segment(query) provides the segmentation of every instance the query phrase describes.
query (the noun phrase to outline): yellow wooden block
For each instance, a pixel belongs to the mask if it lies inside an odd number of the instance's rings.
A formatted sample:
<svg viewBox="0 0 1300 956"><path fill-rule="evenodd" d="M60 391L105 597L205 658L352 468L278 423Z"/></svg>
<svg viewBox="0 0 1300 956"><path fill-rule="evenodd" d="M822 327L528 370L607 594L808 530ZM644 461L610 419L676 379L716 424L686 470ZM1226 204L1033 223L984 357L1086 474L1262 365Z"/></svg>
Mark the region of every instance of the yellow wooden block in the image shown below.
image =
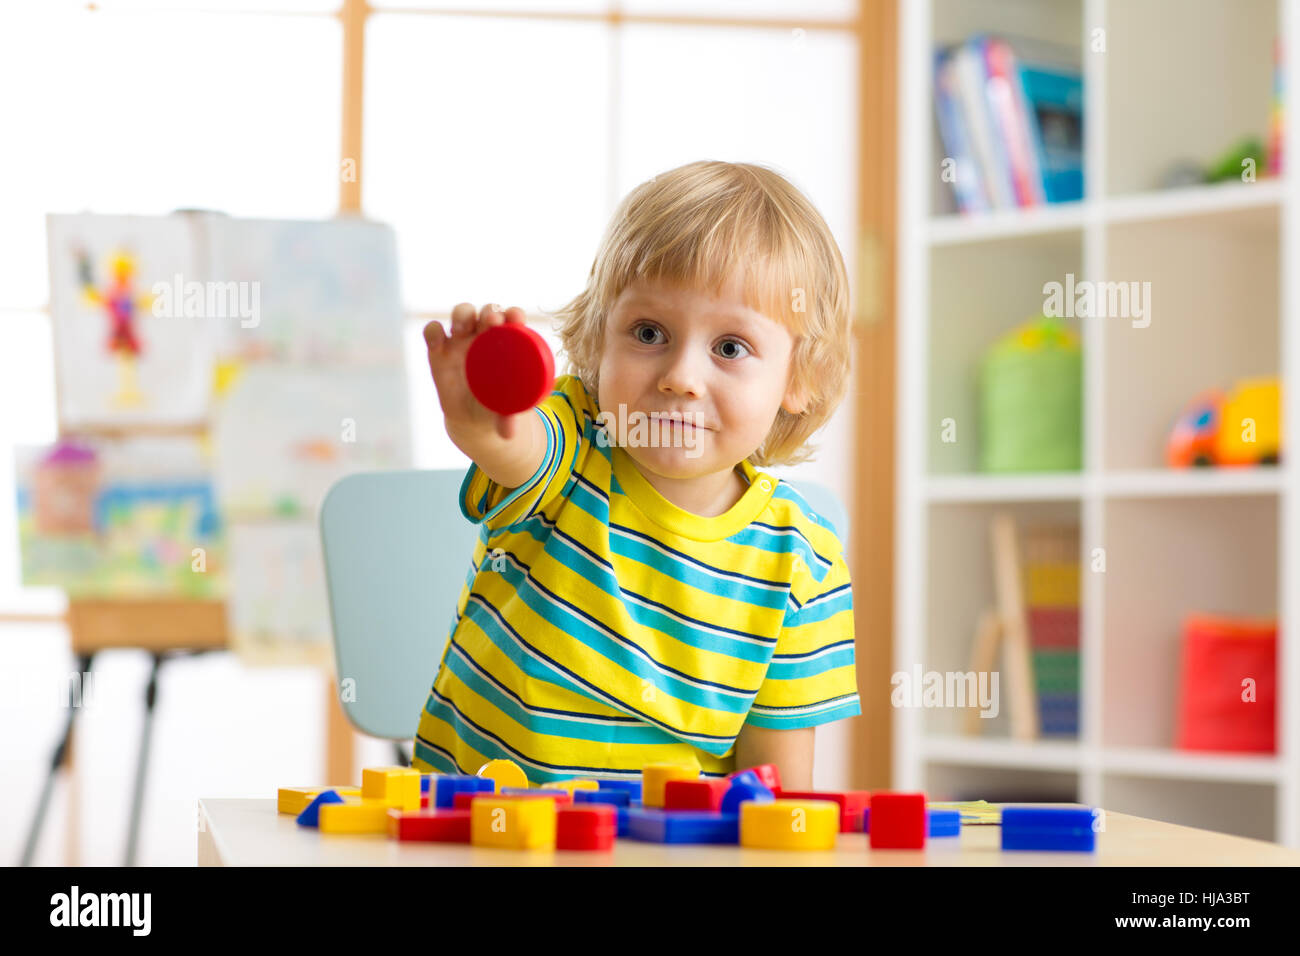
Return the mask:
<svg viewBox="0 0 1300 956"><path fill-rule="evenodd" d="M1068 606L1077 605L1079 598L1079 566L1077 562L1065 563L1030 565L1025 576L1026 580L1025 597L1027 603L1032 606Z"/></svg>
<svg viewBox="0 0 1300 956"><path fill-rule="evenodd" d="M651 763L644 766L642 772L642 803L644 807L663 807L665 786L669 780L688 780L697 779L700 775L699 764L675 763Z"/></svg>
<svg viewBox="0 0 1300 956"><path fill-rule="evenodd" d="M541 785L541 789L551 789L562 790L572 796L575 790L589 790L594 791L599 789L599 785L597 781L588 779L568 779L570 780L555 781Z"/></svg>
<svg viewBox="0 0 1300 956"><path fill-rule="evenodd" d="M512 761L504 759L494 759L485 764L478 771L476 775L483 778L489 778L495 780L495 788L497 792L506 787L525 788L529 787L529 781L521 768Z"/></svg>
<svg viewBox="0 0 1300 956"><path fill-rule="evenodd" d="M830 850L836 847L841 820L840 806L837 802L817 800L777 800L770 802L744 801L740 806L740 844L745 847L775 849Z"/></svg>
<svg viewBox="0 0 1300 956"><path fill-rule="evenodd" d="M480 846L520 849L553 848L556 841L557 806L554 799L518 798L506 798L482 795L471 802L471 843Z"/></svg>
<svg viewBox="0 0 1300 956"><path fill-rule="evenodd" d="M362 794L360 788L347 786L316 786L312 787L298 787L278 788L277 809L279 813L297 816L309 805L311 801L323 791L332 789L338 792L341 797L358 797Z"/></svg>
<svg viewBox="0 0 1300 956"><path fill-rule="evenodd" d="M388 825L388 811L394 808L384 800L363 798L356 802L347 802L340 804L323 804L319 809L319 828L322 832L344 834L386 833Z"/></svg>
<svg viewBox="0 0 1300 956"><path fill-rule="evenodd" d="M391 805L407 810L420 810L421 782L421 773L416 769L391 766L363 769L361 796L365 799L374 799L386 801Z"/></svg>

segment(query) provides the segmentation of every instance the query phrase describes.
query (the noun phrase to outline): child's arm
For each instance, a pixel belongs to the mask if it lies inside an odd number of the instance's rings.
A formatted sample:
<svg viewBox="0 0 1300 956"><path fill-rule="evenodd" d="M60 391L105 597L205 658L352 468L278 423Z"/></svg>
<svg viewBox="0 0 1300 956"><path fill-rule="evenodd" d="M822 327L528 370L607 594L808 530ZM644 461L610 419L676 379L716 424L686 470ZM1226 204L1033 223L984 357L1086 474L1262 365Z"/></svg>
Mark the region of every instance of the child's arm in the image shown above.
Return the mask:
<svg viewBox="0 0 1300 956"><path fill-rule="evenodd" d="M747 723L743 725L735 743L735 768L740 770L766 763L774 764L780 774L782 789L806 791L812 790L812 776L815 727L781 730L758 727Z"/></svg>
<svg viewBox="0 0 1300 956"><path fill-rule="evenodd" d="M521 485L540 469L547 450L545 427L532 409L513 415L499 415L483 406L469 388L465 370L465 357L470 345L478 334L504 322L524 322L524 312L514 307L503 313L496 306L485 306L479 314L470 303L460 303L453 309L450 336L445 333L440 323L431 320L424 329L430 368L436 386L448 436L492 481L510 490Z"/></svg>

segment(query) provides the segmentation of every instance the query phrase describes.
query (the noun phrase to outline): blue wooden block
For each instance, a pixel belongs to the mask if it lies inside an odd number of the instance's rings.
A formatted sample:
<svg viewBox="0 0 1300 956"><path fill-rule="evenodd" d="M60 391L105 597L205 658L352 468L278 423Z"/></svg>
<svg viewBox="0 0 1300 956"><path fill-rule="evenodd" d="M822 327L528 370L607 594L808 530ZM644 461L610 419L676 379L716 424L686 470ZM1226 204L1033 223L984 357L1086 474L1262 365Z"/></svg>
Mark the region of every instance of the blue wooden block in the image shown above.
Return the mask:
<svg viewBox="0 0 1300 956"><path fill-rule="evenodd" d="M495 781L489 778L483 778L467 775L441 775L436 778L436 791L435 796L431 803L438 808L450 809L454 807L454 795L459 792L484 792L491 793L495 792Z"/></svg>
<svg viewBox="0 0 1300 956"><path fill-rule="evenodd" d="M1097 812L1092 808L1005 807L1001 814L1001 850L1062 851L1091 852L1096 850L1096 837L1095 824Z"/></svg>
<svg viewBox="0 0 1300 956"><path fill-rule="evenodd" d="M740 772L730 777L730 782L734 783L738 781L754 784L761 786L767 786L753 769Z"/></svg>
<svg viewBox="0 0 1300 956"><path fill-rule="evenodd" d="M739 844L739 813L716 813L705 811L667 811L641 808L627 810L627 836L632 839L648 842L683 844Z"/></svg>
<svg viewBox="0 0 1300 956"><path fill-rule="evenodd" d="M928 809L927 813L928 819L928 837L946 837L959 836L961 832L961 816L959 811L954 809Z"/></svg>
<svg viewBox="0 0 1300 956"><path fill-rule="evenodd" d="M626 780L598 778L597 782L600 790L610 790L627 792L632 800L640 800L642 796L642 784L640 780Z"/></svg>
<svg viewBox="0 0 1300 956"><path fill-rule="evenodd" d="M310 827L319 827L319 809L322 804L344 803L343 799L335 790L326 790L316 796L296 818L299 825Z"/></svg>
<svg viewBox="0 0 1300 956"><path fill-rule="evenodd" d="M765 803L772 802L775 798L771 790L760 782L754 782L746 779L746 775L753 776L756 781L758 777L749 771L732 780L731 785L725 793L719 810L725 814L739 814L741 802L752 800Z"/></svg>
<svg viewBox="0 0 1300 956"><path fill-rule="evenodd" d="M625 790L608 789L595 791L587 790L575 790L573 794L573 804L590 803L597 803L608 804L620 807L628 807L631 802L631 794Z"/></svg>
<svg viewBox="0 0 1300 956"><path fill-rule="evenodd" d="M421 793L425 794L429 793L431 780L440 775L432 773L421 773Z"/></svg>

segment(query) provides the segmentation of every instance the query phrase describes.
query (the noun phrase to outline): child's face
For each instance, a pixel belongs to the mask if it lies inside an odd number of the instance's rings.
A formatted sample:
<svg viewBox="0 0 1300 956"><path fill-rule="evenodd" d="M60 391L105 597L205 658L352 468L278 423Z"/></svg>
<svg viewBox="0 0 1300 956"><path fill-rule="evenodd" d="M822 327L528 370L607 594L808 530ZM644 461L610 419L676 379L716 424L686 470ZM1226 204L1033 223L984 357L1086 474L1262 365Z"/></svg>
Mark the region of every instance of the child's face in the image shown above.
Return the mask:
<svg viewBox="0 0 1300 956"><path fill-rule="evenodd" d="M719 298L660 282L638 281L624 290L607 317L600 370L598 403L613 443L623 445L642 470L672 479L687 479L728 471L755 451L766 437L781 406L796 414L802 410L804 397L789 386L789 375L793 338L785 326L743 305L739 281L733 278ZM679 411L697 427L660 424L654 417ZM632 430L638 417L651 419L640 442ZM658 447L653 447L649 436L658 433Z"/></svg>

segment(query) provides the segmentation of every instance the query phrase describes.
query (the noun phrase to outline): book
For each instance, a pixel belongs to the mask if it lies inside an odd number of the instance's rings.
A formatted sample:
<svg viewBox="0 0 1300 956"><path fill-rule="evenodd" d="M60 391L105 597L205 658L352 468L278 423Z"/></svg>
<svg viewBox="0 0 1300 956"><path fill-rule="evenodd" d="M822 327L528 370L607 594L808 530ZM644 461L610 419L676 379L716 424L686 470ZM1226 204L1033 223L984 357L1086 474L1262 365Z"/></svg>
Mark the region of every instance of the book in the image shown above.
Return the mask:
<svg viewBox="0 0 1300 956"><path fill-rule="evenodd" d="M959 210L963 213L983 212L990 208L990 199L980 165L973 151L973 146L960 100L954 61L950 51L941 51L936 55L935 82L937 116L940 133L947 155L955 163L952 185Z"/></svg>
<svg viewBox="0 0 1300 956"><path fill-rule="evenodd" d="M1015 191L1004 155L1004 149L989 112L986 91L986 71L980 52L968 43L957 49L954 54L954 66L959 96L976 157L980 165L992 208L1006 208L1016 206Z"/></svg>

